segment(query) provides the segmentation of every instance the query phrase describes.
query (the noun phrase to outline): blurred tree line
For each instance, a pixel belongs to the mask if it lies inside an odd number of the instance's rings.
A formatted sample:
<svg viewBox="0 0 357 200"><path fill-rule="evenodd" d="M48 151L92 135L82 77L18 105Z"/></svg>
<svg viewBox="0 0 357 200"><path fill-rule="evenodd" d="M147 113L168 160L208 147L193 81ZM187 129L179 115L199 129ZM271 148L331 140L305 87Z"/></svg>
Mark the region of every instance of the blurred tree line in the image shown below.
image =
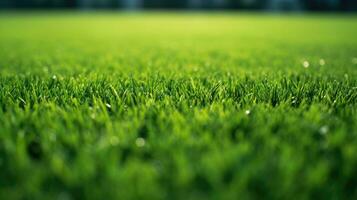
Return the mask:
<svg viewBox="0 0 357 200"><path fill-rule="evenodd" d="M134 9L146 8L153 9L230 9L241 9L264 10L302 10L325 11L357 11L357 0L0 0L0 8L33 9L47 9L51 8L56 9L73 8L87 9L91 8Z"/></svg>

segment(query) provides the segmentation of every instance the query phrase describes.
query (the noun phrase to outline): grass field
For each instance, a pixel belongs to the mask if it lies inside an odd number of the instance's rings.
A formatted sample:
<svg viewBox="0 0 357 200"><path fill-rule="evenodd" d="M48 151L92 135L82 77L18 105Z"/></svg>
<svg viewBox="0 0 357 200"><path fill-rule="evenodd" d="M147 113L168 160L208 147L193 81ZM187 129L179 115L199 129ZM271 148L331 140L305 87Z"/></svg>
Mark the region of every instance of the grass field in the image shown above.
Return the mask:
<svg viewBox="0 0 357 200"><path fill-rule="evenodd" d="M73 13L69 12L47 13L34 12L30 13L0 13L0 199L253 199L357 199L357 15L280 15L245 13L140 13Z"/></svg>

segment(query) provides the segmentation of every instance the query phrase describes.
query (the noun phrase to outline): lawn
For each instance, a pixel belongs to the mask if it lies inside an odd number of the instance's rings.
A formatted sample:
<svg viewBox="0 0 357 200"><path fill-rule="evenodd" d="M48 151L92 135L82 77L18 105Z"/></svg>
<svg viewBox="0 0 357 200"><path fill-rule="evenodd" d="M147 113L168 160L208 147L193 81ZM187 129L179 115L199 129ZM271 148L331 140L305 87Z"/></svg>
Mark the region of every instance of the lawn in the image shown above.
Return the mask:
<svg viewBox="0 0 357 200"><path fill-rule="evenodd" d="M0 199L229 199L357 199L357 15L322 14L212 13L158 13L4 12L0 14Z"/></svg>

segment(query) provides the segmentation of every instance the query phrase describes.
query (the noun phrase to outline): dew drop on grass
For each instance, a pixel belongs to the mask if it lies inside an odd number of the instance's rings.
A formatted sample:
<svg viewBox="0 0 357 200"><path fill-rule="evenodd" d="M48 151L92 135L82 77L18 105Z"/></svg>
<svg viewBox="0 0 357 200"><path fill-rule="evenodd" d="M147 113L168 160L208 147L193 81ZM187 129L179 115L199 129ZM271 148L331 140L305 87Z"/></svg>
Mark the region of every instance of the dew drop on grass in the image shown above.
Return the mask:
<svg viewBox="0 0 357 200"><path fill-rule="evenodd" d="M296 97L293 96L291 99L292 100L292 104L296 104L297 102Z"/></svg>
<svg viewBox="0 0 357 200"><path fill-rule="evenodd" d="M319 133L322 135L326 135L327 134L329 130L328 126L324 125L326 126L322 126L319 130Z"/></svg>
<svg viewBox="0 0 357 200"><path fill-rule="evenodd" d="M138 138L137 138L135 142L138 147L142 147L145 146L146 141L145 140L145 139L140 137Z"/></svg>
<svg viewBox="0 0 357 200"><path fill-rule="evenodd" d="M52 77L53 80L56 80L57 78L56 74L55 76L54 74Z"/></svg>
<svg viewBox="0 0 357 200"><path fill-rule="evenodd" d="M304 62L302 63L304 68L308 68L310 65L310 63L309 62L305 60L306 61L302 61Z"/></svg>
<svg viewBox="0 0 357 200"><path fill-rule="evenodd" d="M245 113L246 115L250 115L251 111L250 110L246 110Z"/></svg>

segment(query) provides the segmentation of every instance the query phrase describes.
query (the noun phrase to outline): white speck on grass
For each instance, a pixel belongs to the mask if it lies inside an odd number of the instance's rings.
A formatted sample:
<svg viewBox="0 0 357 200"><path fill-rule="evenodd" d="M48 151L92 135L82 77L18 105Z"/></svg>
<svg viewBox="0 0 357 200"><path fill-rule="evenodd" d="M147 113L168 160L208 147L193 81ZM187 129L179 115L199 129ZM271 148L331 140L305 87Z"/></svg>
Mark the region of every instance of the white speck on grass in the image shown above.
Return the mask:
<svg viewBox="0 0 357 200"><path fill-rule="evenodd" d="M246 110L245 113L246 115L250 115L251 111L250 110Z"/></svg>
<svg viewBox="0 0 357 200"><path fill-rule="evenodd" d="M138 137L140 138L137 138L135 142L136 144L136 146L140 147L144 147L146 142L144 138Z"/></svg>
<svg viewBox="0 0 357 200"><path fill-rule="evenodd" d="M58 78L56 77L58 76L54 75L53 74L52 79L56 80Z"/></svg>
<svg viewBox="0 0 357 200"><path fill-rule="evenodd" d="M310 63L309 62L305 60L306 61L302 61L304 62L302 63L304 68L308 68L310 65Z"/></svg>
<svg viewBox="0 0 357 200"><path fill-rule="evenodd" d="M111 105L107 103L105 104L107 108L111 108Z"/></svg>
<svg viewBox="0 0 357 200"><path fill-rule="evenodd" d="M326 135L328 133L329 129L329 127L325 125L326 126L322 126L319 130L319 133L322 135Z"/></svg>
<svg viewBox="0 0 357 200"><path fill-rule="evenodd" d="M320 59L319 62L320 66L324 66L326 63L324 59Z"/></svg>

